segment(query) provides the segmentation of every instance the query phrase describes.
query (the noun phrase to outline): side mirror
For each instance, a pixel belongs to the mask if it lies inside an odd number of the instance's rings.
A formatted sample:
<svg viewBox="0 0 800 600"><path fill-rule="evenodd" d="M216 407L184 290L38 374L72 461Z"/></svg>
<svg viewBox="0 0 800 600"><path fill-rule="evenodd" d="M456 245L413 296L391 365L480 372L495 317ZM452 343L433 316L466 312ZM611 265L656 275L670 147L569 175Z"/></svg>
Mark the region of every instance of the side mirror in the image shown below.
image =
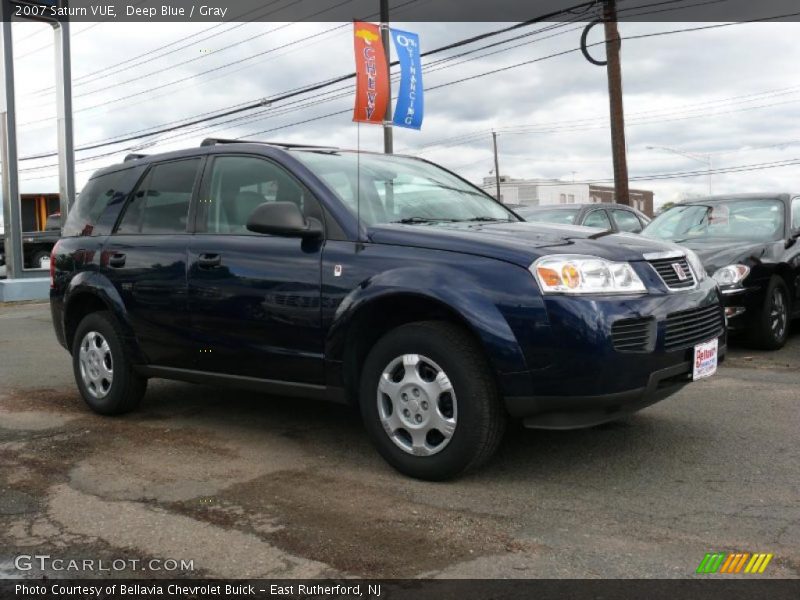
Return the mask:
<svg viewBox="0 0 800 600"><path fill-rule="evenodd" d="M260 205L252 212L247 221L247 230L257 233L291 237L311 238L320 237L323 231L322 224L316 219L305 219L297 205L292 202L268 202Z"/></svg>

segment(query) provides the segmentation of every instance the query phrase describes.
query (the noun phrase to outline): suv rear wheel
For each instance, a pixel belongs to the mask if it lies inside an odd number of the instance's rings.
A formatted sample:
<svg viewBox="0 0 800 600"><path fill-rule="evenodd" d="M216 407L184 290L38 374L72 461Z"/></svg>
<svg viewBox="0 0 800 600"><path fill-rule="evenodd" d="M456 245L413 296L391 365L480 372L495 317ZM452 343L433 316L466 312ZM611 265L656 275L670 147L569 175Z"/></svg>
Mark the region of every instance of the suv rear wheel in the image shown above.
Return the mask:
<svg viewBox="0 0 800 600"><path fill-rule="evenodd" d="M122 342L122 337L118 332L114 318L107 312L95 312L84 317L77 328L72 350L73 368L76 382L84 400L94 412L105 415L117 415L132 411L137 407L146 390L147 380L136 374Z"/></svg>
<svg viewBox="0 0 800 600"><path fill-rule="evenodd" d="M485 359L473 339L459 327L448 323L431 321L404 325L388 333L376 343L366 359L361 378L360 403L363 420L374 444L382 456L399 471L413 477L429 480L441 480L454 477L488 460L499 445L505 427L505 415L501 407L496 385Z"/></svg>

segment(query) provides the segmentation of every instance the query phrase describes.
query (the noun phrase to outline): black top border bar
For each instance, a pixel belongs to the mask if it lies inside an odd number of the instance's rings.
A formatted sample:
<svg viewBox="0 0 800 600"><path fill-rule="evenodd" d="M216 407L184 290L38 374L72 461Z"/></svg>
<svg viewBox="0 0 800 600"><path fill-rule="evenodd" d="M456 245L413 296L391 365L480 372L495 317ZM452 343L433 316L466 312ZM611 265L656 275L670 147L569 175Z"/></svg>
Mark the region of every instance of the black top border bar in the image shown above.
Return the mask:
<svg viewBox="0 0 800 600"><path fill-rule="evenodd" d="M3 21L23 20L89 22L314 22L346 22L354 20L378 20L379 0L1 0ZM591 21L601 16L604 0L389 0L390 20L402 22L522 22L531 20L554 21ZM619 22L740 22L770 20L787 22L800 20L797 0L616 0Z"/></svg>

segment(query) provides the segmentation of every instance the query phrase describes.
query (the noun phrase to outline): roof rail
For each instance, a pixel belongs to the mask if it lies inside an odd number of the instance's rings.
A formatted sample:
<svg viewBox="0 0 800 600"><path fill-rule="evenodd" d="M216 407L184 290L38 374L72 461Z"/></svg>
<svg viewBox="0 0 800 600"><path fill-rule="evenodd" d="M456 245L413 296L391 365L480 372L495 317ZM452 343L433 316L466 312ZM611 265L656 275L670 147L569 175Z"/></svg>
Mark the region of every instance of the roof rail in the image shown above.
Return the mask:
<svg viewBox="0 0 800 600"><path fill-rule="evenodd" d="M144 154L130 153L125 157L123 162L127 162L144 158L145 158L149 155Z"/></svg>
<svg viewBox="0 0 800 600"><path fill-rule="evenodd" d="M324 146L295 143L285 143L268 141L256 140L208 138L207 138L201 143L201 147L212 146L220 144L247 143L269 145L284 148L298 148L321 149L329 150L338 148L331 146Z"/></svg>

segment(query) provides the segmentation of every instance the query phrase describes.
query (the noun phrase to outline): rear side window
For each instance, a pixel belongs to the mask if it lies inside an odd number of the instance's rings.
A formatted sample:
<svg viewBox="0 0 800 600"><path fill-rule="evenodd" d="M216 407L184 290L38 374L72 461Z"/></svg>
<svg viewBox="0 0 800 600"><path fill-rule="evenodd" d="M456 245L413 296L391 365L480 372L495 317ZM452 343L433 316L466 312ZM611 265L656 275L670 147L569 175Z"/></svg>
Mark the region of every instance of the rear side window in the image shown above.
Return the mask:
<svg viewBox="0 0 800 600"><path fill-rule="evenodd" d="M110 227L97 225L107 208L124 203L128 190L122 188L129 171L123 170L99 176L91 179L80 193L74 206L69 213L68 218L62 233L63 237L106 235L110 233Z"/></svg>
<svg viewBox="0 0 800 600"><path fill-rule="evenodd" d="M186 232L190 203L197 175L200 159L189 159L156 165L151 168L129 201L117 230L117 234L165 234Z"/></svg>

